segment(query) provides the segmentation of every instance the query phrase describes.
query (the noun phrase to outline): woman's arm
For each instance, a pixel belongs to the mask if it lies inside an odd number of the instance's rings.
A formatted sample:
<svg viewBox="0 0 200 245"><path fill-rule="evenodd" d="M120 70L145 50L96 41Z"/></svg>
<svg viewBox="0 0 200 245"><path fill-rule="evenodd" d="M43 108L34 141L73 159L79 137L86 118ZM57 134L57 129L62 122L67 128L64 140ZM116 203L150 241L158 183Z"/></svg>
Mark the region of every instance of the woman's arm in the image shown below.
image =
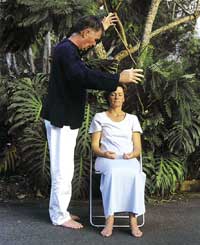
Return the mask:
<svg viewBox="0 0 200 245"><path fill-rule="evenodd" d="M140 156L142 146L141 148L141 136L139 132L133 132L132 136L133 146L133 150L134 148L133 152L129 153L125 153L124 155L124 159L127 159L136 158Z"/></svg>
<svg viewBox="0 0 200 245"><path fill-rule="evenodd" d="M92 149L95 154L100 157L103 157L111 159L115 159L116 157L116 153L109 151L107 151L103 152L100 148L100 142L101 136L101 132L95 132L93 133L92 134Z"/></svg>

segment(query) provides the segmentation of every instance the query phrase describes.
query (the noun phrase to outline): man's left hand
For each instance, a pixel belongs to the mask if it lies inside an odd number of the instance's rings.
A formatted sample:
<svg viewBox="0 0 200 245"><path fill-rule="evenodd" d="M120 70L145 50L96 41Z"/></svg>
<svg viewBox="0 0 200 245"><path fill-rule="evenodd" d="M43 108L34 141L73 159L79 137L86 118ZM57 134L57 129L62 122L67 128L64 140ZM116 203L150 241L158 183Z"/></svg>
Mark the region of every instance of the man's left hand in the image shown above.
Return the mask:
<svg viewBox="0 0 200 245"><path fill-rule="evenodd" d="M105 17L103 18L102 22L105 32L110 26L114 26L118 21L118 17L113 13L110 13Z"/></svg>

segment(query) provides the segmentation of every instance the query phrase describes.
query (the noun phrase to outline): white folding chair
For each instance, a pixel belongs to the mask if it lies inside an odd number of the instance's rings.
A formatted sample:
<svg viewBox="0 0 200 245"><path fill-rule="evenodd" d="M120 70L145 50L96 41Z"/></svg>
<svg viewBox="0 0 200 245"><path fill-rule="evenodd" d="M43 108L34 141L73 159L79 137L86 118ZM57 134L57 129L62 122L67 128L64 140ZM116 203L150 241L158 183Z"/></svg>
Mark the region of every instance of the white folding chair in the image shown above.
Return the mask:
<svg viewBox="0 0 200 245"><path fill-rule="evenodd" d="M94 221L96 220L104 218L105 220L105 216L103 215L94 215L93 206L93 172L95 173L96 174L101 174L101 173L94 170L94 172L93 169L93 155L91 151L90 162L90 182L89 199L89 209L90 215L89 213L90 219L90 224L95 227L105 227L105 224L98 224ZM138 225L138 227L142 227L144 225L145 221L145 216L143 213L141 216L141 221ZM127 219L130 217L127 215L116 215L113 217L117 218L122 219ZM128 224L114 224L113 227L130 227L130 225ZM140 155L140 170L142 173L142 155Z"/></svg>

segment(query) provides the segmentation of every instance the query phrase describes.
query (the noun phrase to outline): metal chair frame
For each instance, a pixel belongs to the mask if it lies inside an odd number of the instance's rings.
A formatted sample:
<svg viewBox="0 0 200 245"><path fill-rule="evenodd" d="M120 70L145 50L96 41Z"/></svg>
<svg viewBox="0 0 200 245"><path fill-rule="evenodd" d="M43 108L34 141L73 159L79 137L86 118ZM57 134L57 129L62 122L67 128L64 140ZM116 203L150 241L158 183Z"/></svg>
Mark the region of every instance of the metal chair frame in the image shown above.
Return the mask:
<svg viewBox="0 0 200 245"><path fill-rule="evenodd" d="M93 181L93 155L91 152L90 161L90 178L89 195L89 208L90 224L94 227L105 227L105 224L97 224L94 222L94 218L105 218L105 216L103 215L93 215L93 185L92 187ZM126 219L130 217L127 215L116 215L114 216L115 218ZM142 227L145 223L145 216L146 215L142 214L142 221L139 225L138 223L138 227ZM131 227L128 225L120 225L114 224L113 227ZM140 160L140 171L142 171L142 153L140 156L139 162ZM95 171L95 174L102 174L99 172Z"/></svg>

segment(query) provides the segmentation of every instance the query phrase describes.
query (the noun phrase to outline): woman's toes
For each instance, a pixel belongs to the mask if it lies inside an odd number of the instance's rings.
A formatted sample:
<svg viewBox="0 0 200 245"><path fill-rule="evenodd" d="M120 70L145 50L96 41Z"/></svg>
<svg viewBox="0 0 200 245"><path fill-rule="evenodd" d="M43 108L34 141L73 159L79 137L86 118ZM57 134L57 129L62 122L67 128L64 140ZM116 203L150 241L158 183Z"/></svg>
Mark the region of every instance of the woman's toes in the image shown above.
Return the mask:
<svg viewBox="0 0 200 245"><path fill-rule="evenodd" d="M108 237L112 235L112 229L111 229L107 227L106 227L101 231L101 235L105 237Z"/></svg>
<svg viewBox="0 0 200 245"><path fill-rule="evenodd" d="M143 233L138 227L135 227L131 229L131 232L133 236L137 238L142 237Z"/></svg>

